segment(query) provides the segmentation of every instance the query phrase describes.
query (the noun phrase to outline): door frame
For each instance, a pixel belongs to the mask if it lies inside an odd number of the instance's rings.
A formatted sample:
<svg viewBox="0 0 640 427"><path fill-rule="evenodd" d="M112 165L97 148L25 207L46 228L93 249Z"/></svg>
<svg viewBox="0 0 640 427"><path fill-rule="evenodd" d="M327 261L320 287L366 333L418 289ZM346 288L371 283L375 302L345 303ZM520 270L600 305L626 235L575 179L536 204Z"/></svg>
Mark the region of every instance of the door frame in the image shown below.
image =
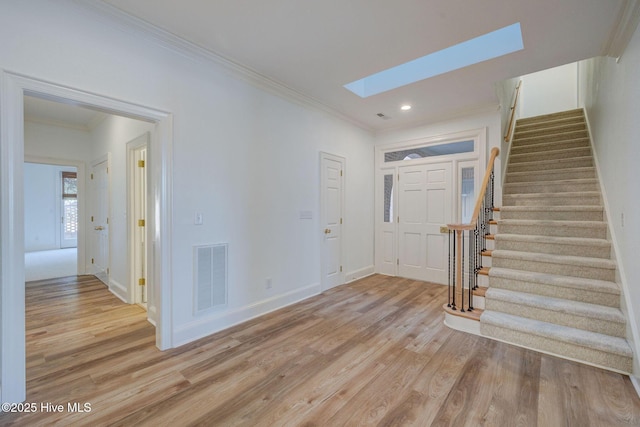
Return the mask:
<svg viewBox="0 0 640 427"><path fill-rule="evenodd" d="M340 265L344 267L344 245L345 237L344 233L345 205L345 183L347 174L346 167L346 160L344 157L325 152L320 152L320 160L319 164L320 170L320 205L320 229L321 243L320 247L321 277L320 283L322 292L333 287L328 285L326 279L326 263L324 241L324 225L327 221L324 208L325 193L324 182L325 177L323 163L326 160L332 160L340 163L342 171L342 182L340 200L340 214L342 221L340 228ZM339 276L340 285L345 283L345 271L342 267Z"/></svg>
<svg viewBox="0 0 640 427"><path fill-rule="evenodd" d="M156 345L162 350L173 347L172 312L171 308L172 278L171 248L172 244L171 218L172 194L172 172L173 118L171 113L58 84L0 69L0 233L3 237L0 243L0 310L2 314L0 322L0 402L20 402L26 399L25 297L24 278L24 202L23 198L24 130L24 95L32 95L56 101L95 108L100 110L154 123L155 131L149 148L153 155L150 164L150 192L153 196L153 219L149 221L154 237L154 261L150 270L154 276L154 282L158 289L155 304L157 308L156 329Z"/></svg>
<svg viewBox="0 0 640 427"><path fill-rule="evenodd" d="M476 162L479 171L485 171L487 159L487 126L458 132L437 135L379 145L375 147L374 218L374 251L375 273L397 276L399 271L397 262L392 275L389 268L384 268L382 264L383 242L381 237L384 218L383 175L392 173L394 177L394 186L398 185L397 177L401 166L437 163L452 161L452 189L455 193L452 197L452 212L455 217L453 222L458 222L460 217L458 172L461 164L467 165L471 162ZM385 162L385 153L394 151L467 140L474 140L474 152L421 158L404 161ZM397 221L394 221L393 246L395 255L399 257L398 245L399 241ZM394 191L392 202L396 216L400 214L398 202L398 191ZM481 184L477 181L476 187Z"/></svg>
<svg viewBox="0 0 640 427"><path fill-rule="evenodd" d="M78 192L77 196L78 206L78 225L77 248L77 275L85 274L86 244L86 232L85 228L86 224L85 203L87 192L85 184L86 174L86 167L85 163L80 161L30 155L24 155L24 163L31 163L60 166L76 167Z"/></svg>

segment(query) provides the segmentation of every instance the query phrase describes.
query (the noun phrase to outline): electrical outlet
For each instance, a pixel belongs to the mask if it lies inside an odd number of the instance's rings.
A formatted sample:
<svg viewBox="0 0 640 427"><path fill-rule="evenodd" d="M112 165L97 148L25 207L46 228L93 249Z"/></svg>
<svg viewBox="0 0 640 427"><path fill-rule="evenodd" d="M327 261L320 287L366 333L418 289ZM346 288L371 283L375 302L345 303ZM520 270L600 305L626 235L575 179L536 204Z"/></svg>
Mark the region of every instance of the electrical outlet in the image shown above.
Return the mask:
<svg viewBox="0 0 640 427"><path fill-rule="evenodd" d="M267 290L273 289L272 288L272 279L267 277L265 286Z"/></svg>
<svg viewBox="0 0 640 427"><path fill-rule="evenodd" d="M621 227L624 228L625 224L625 222L624 213L621 213Z"/></svg>
<svg viewBox="0 0 640 427"><path fill-rule="evenodd" d="M197 225L202 225L203 223L203 214L199 212L196 212L194 215L194 224Z"/></svg>

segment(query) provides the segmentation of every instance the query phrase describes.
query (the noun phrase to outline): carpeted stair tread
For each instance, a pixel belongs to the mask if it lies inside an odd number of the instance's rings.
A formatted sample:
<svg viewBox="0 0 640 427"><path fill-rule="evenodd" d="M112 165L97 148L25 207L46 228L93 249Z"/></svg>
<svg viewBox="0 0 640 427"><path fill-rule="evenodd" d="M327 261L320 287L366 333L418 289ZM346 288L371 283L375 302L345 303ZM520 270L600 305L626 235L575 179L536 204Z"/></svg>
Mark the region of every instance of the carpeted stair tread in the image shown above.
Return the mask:
<svg viewBox="0 0 640 427"><path fill-rule="evenodd" d="M601 206L601 197L599 191L586 191L584 192L566 192L557 194L551 193L533 193L505 194L503 197L503 207L515 205L516 206L525 206L531 203L534 203L540 206L559 206L574 205L578 204L586 206Z"/></svg>
<svg viewBox="0 0 640 427"><path fill-rule="evenodd" d="M607 240L582 237L565 237L517 234L497 234L495 240L494 250L508 250L532 253L541 253L559 255L565 255L609 259L611 252L611 244Z"/></svg>
<svg viewBox="0 0 640 427"><path fill-rule="evenodd" d="M597 179L589 178L584 179L570 179L551 181L532 182L512 183L506 183L504 186L504 190L505 194L517 194L540 193L548 194L549 193L560 193L586 191L597 191L599 188Z"/></svg>
<svg viewBox="0 0 640 427"><path fill-rule="evenodd" d="M537 171L511 172L507 174L505 182L507 183L526 182L531 182L554 181L566 179L596 178L595 167L591 166L586 167L569 168L554 170L548 170L541 173Z"/></svg>
<svg viewBox="0 0 640 427"><path fill-rule="evenodd" d="M508 314L485 310L481 317L481 322L488 324L550 338L555 340L567 342L572 344L595 349L605 352L616 354L625 357L633 358L633 351L625 339L604 334L597 333L574 328Z"/></svg>
<svg viewBox="0 0 640 427"><path fill-rule="evenodd" d="M572 138L564 140L560 140L551 142L540 142L522 143L522 141L517 141L517 144L513 145L511 149L511 154L517 154L532 153L544 151L551 151L572 148L581 148L590 146L588 137L583 137L581 138Z"/></svg>
<svg viewBox="0 0 640 427"><path fill-rule="evenodd" d="M542 143L557 142L562 142L574 139L582 139L588 137L587 131L584 125L580 124L581 125L567 125L556 128L544 128L526 131L520 131L515 134L512 143L516 144L519 146L532 144L533 145Z"/></svg>
<svg viewBox="0 0 640 427"><path fill-rule="evenodd" d="M492 259L505 258L516 260L541 262L551 264L555 264L568 265L580 267L590 267L614 270L616 269L616 263L609 259L594 258L577 256L558 255L517 251L503 250L492 250Z"/></svg>
<svg viewBox="0 0 640 427"><path fill-rule="evenodd" d="M566 124L578 124L576 123L586 124L585 119L583 115L578 115L574 116L571 116L552 119L548 120L544 120L530 121L529 123L523 122L523 118L517 121L517 128L521 130L531 130L535 129L551 127L555 127Z"/></svg>
<svg viewBox="0 0 640 427"><path fill-rule="evenodd" d="M508 173L515 172L534 172L550 170L562 170L585 167L594 167L593 158L590 154L582 156L558 159L545 160L537 159L531 159L517 163L512 163L510 162L507 168Z"/></svg>
<svg viewBox="0 0 640 427"><path fill-rule="evenodd" d="M619 286L614 282L601 280L581 278L551 274L509 269L496 267L492 267L489 271L489 276L497 278L502 278L514 281L537 283L544 285L572 288L578 292L587 291L603 293L619 296L620 292Z"/></svg>
<svg viewBox="0 0 640 427"><path fill-rule="evenodd" d="M602 206L594 205L579 206L571 205L563 206L505 206L500 216L504 220L510 219L531 220L559 220L582 221L602 221L604 218L604 210Z"/></svg>
<svg viewBox="0 0 640 427"><path fill-rule="evenodd" d="M601 305L572 301L564 299L538 295L528 293L496 288L491 287L487 290L485 296L493 301L501 301L506 302L512 305L536 307L546 310L587 317L593 320L604 320L617 323L624 325L626 321L620 309Z"/></svg>
<svg viewBox="0 0 640 427"><path fill-rule="evenodd" d="M579 157L589 156L591 153L591 147L581 147L579 148L570 148L551 151L531 153L514 154L510 156L510 163L515 166L519 163L538 162L544 160L549 160L572 159Z"/></svg>
<svg viewBox="0 0 640 427"><path fill-rule="evenodd" d="M517 125L525 125L534 123L547 122L564 119L566 118L577 117L584 119L583 109L577 108L579 109L575 109L534 116L517 119Z"/></svg>

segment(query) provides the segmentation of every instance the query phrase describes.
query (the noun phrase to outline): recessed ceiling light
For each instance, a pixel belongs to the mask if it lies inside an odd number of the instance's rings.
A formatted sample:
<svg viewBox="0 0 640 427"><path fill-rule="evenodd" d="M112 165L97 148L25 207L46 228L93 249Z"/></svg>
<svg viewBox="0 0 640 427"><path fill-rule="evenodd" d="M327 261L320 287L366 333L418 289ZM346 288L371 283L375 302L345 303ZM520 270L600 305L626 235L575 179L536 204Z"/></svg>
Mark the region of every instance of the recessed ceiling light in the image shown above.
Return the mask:
<svg viewBox="0 0 640 427"><path fill-rule="evenodd" d="M455 70L524 49L520 22L477 37L447 48L379 72L347 84L343 87L364 98Z"/></svg>
<svg viewBox="0 0 640 427"><path fill-rule="evenodd" d="M403 111L407 111L411 109L412 107L411 105L405 104L407 105L403 105L399 108Z"/></svg>

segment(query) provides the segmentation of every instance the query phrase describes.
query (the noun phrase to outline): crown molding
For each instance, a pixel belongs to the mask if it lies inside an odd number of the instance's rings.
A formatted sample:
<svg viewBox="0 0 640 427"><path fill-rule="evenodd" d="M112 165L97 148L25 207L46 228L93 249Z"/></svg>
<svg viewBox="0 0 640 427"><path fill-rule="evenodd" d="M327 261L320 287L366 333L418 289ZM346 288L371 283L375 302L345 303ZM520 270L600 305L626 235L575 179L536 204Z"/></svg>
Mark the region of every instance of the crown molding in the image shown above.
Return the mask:
<svg viewBox="0 0 640 427"><path fill-rule="evenodd" d="M189 41L139 18L131 15L111 5L100 0L69 0L80 9L97 17L104 23L110 26L146 39L153 43L189 59L214 64L234 76L260 89L301 106L314 109L328 114L370 132L375 130L371 127L344 114L316 99L220 54Z"/></svg>
<svg viewBox="0 0 640 427"><path fill-rule="evenodd" d="M640 21L640 0L625 0L618 17L607 44L603 50L603 56L609 56L619 59L622 55L633 35Z"/></svg>

